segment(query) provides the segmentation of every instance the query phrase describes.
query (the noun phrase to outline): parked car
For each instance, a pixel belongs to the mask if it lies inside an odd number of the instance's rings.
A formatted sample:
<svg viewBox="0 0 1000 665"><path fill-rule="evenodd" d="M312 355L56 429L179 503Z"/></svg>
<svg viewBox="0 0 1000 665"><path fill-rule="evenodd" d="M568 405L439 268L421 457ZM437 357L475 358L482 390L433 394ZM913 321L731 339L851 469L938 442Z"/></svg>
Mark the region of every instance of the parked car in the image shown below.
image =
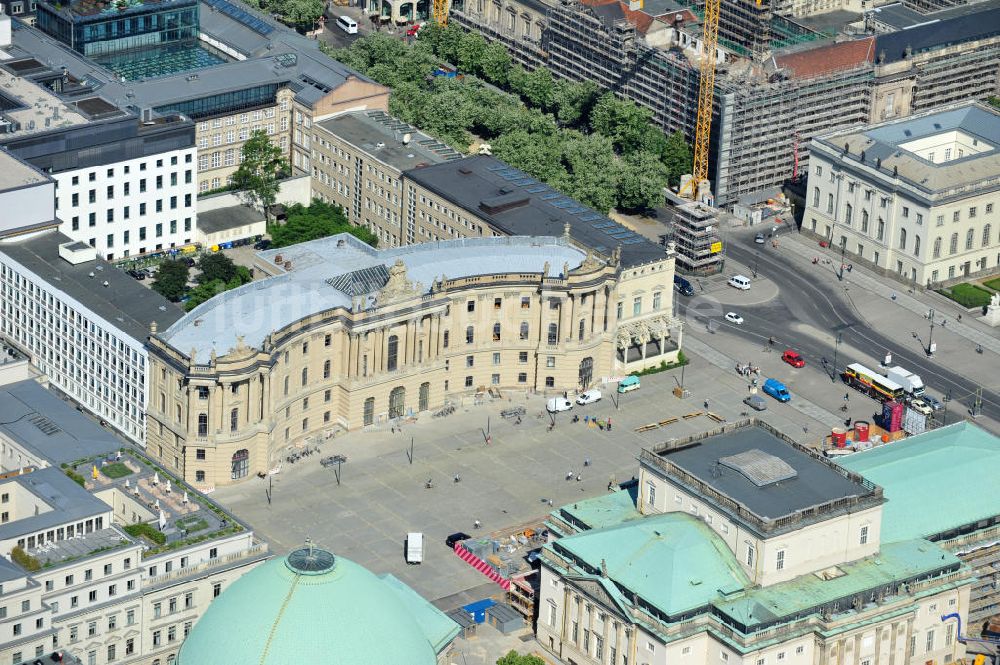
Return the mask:
<svg viewBox="0 0 1000 665"><path fill-rule="evenodd" d="M257 250L266 250L272 245L272 241L268 239L261 239L254 243L253 248Z"/></svg>
<svg viewBox="0 0 1000 665"><path fill-rule="evenodd" d="M801 368L805 366L805 362L801 355L791 349L787 349L782 353L781 360L796 368Z"/></svg>
<svg viewBox="0 0 1000 665"><path fill-rule="evenodd" d="M630 375L622 379L618 384L617 392L623 394L640 388L640 380L638 376L634 375Z"/></svg>
<svg viewBox="0 0 1000 665"><path fill-rule="evenodd" d="M466 533L462 532L457 532L448 536L445 541L446 545L450 548L454 548L455 544L462 541L467 540L472 537Z"/></svg>
<svg viewBox="0 0 1000 665"><path fill-rule="evenodd" d="M674 279L674 287L677 292L685 296L693 296L695 292L690 282L685 278L675 274Z"/></svg>
<svg viewBox="0 0 1000 665"><path fill-rule="evenodd" d="M776 379L768 378L764 383L762 387L763 392L769 395L780 402L787 402L791 400L791 395L784 384Z"/></svg>
<svg viewBox="0 0 1000 665"><path fill-rule="evenodd" d="M763 233L758 233L755 235L754 242L757 244L765 244L765 237Z"/></svg>
<svg viewBox="0 0 1000 665"><path fill-rule="evenodd" d="M942 402L935 397L926 393L920 398L934 411L942 410L944 406Z"/></svg>
<svg viewBox="0 0 1000 665"><path fill-rule="evenodd" d="M573 408L573 402L567 399L560 397L549 399L546 405L546 408L549 413L554 413L567 411Z"/></svg>
<svg viewBox="0 0 1000 665"><path fill-rule="evenodd" d="M925 416L933 415L933 410L922 398L911 400L909 404L910 408Z"/></svg>
<svg viewBox="0 0 1000 665"><path fill-rule="evenodd" d="M750 395L742 401L756 411L763 411L767 409L767 403L760 395Z"/></svg>
<svg viewBox="0 0 1000 665"><path fill-rule="evenodd" d="M405 544L405 557L407 564L420 564L423 560L423 532L408 532Z"/></svg>
<svg viewBox="0 0 1000 665"><path fill-rule="evenodd" d="M597 389L590 389L580 394L576 400L576 404L583 405L594 403L602 399L602 392Z"/></svg>
<svg viewBox="0 0 1000 665"><path fill-rule="evenodd" d="M744 321L743 317L735 312L727 312L724 316L725 320L731 323L738 325L742 325Z"/></svg>
<svg viewBox="0 0 1000 665"><path fill-rule="evenodd" d="M742 275L735 275L728 280L727 284L740 290L749 290L751 285L750 279Z"/></svg>

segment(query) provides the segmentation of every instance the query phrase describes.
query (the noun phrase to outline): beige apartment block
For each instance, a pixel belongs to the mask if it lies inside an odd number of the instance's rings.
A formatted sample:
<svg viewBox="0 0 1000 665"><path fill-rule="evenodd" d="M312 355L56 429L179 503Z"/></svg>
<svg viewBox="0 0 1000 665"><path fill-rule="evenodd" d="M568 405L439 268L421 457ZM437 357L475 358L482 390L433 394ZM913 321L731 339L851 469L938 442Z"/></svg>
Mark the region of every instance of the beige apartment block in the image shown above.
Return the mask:
<svg viewBox="0 0 1000 665"><path fill-rule="evenodd" d="M211 299L165 331L153 331L148 451L201 489L229 483L278 466L289 447L307 444L334 431L383 425L440 408L448 401L490 390L559 393L597 386L636 369L677 359L682 325L672 316L673 257L665 249L648 243L604 256L578 244L567 227L563 236L460 239L377 251L346 234L258 254L258 270L274 275Z"/></svg>
<svg viewBox="0 0 1000 665"><path fill-rule="evenodd" d="M388 103L388 89L377 84L347 74L344 84L325 92L312 104L296 99L296 93L290 86L282 86L276 92L273 100L253 108L211 117L201 117L197 123L196 138L198 150L198 192L204 192L226 186L239 166L243 145L254 131L264 131L279 148L295 173L309 173L311 156L311 128L314 121L341 113L363 109L386 111Z"/></svg>
<svg viewBox="0 0 1000 665"><path fill-rule="evenodd" d="M813 142L803 227L843 249L846 261L861 262L903 282L918 285L934 285L951 280L995 274L1000 268L1000 220L995 209L1000 200L1000 161L996 149L1000 142L1000 113L982 104L968 103L821 137Z"/></svg>

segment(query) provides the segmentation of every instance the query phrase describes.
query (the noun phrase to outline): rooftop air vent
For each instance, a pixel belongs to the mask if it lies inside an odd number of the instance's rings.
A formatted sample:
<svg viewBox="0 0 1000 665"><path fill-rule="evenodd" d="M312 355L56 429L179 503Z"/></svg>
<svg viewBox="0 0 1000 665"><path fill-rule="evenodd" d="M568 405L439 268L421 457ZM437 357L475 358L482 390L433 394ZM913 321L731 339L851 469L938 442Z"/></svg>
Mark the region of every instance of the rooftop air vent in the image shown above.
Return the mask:
<svg viewBox="0 0 1000 665"><path fill-rule="evenodd" d="M752 449L737 454L719 459L720 465L737 471L758 487L763 487L783 481L797 478L797 471L781 458L758 449Z"/></svg>

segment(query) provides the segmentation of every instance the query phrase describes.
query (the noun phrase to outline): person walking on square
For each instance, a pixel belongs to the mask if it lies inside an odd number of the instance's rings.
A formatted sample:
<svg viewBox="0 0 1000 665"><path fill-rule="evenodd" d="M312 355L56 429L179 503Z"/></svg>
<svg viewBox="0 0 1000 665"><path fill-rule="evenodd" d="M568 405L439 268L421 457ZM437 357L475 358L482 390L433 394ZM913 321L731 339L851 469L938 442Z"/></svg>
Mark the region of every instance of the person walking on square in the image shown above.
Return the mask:
<svg viewBox="0 0 1000 665"><path fill-rule="evenodd" d="M607 431L611 431L612 427L612 421L610 417L609 417L606 422L606 427Z"/></svg>

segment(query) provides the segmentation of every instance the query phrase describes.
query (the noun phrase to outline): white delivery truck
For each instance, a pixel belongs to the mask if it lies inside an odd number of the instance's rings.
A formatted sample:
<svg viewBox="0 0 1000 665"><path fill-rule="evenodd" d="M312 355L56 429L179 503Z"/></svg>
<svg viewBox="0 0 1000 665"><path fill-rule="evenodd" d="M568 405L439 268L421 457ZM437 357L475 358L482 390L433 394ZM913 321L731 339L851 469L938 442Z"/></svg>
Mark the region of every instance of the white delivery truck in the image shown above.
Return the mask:
<svg viewBox="0 0 1000 665"><path fill-rule="evenodd" d="M406 545L406 562L409 564L421 564L423 557L423 534L420 532L411 532L407 534Z"/></svg>
<svg viewBox="0 0 1000 665"><path fill-rule="evenodd" d="M924 394L925 388L920 376L907 370L900 366L894 366L886 369L886 377L890 380L900 384L904 389L906 393L914 397L918 397Z"/></svg>

